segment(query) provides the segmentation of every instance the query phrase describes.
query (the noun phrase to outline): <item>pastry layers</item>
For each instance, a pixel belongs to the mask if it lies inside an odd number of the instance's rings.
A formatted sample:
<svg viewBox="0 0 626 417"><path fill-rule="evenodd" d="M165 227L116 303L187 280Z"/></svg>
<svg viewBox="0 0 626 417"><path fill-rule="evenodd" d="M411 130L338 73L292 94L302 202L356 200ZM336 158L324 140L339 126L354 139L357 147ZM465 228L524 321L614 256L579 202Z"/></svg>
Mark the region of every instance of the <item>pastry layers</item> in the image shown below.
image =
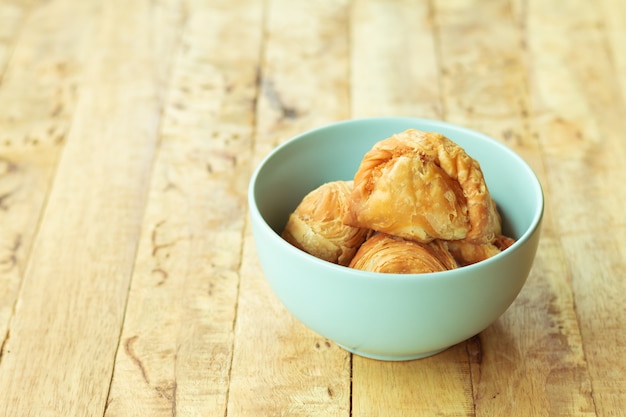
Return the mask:
<svg viewBox="0 0 626 417"><path fill-rule="evenodd" d="M475 243L488 243L501 233L500 219L494 202L490 196L479 163L468 155L461 147L441 134L409 129L377 143L366 153L356 174L347 212L343 219L345 224L356 227L366 228L421 242L429 242L435 239L450 240L465 240Z"/></svg>
<svg viewBox="0 0 626 417"><path fill-rule="evenodd" d="M334 181L322 185L305 196L290 217L281 235L286 241L312 255L324 260L346 266L351 260L357 250L365 240L369 231L367 228L354 227L344 224L342 220L347 209L348 199L352 190L352 181Z"/></svg>
<svg viewBox="0 0 626 417"><path fill-rule="evenodd" d="M492 242L479 244L465 241L451 241L447 242L447 246L450 252L458 262L460 266L465 266L485 260L497 254L511 246L516 240L503 235L499 235Z"/></svg>
<svg viewBox="0 0 626 417"><path fill-rule="evenodd" d="M342 265L373 272L396 273L423 273L443 271L476 263L494 256L509 247L515 240L501 234L501 220L495 203L490 195L479 164L458 145L441 134L410 129L376 143L364 157L352 181L337 181L325 184L308 194L290 216L282 235L291 244L319 258Z"/></svg>
<svg viewBox="0 0 626 417"><path fill-rule="evenodd" d="M349 265L351 268L373 272L409 274L438 272L457 268L457 263L448 250L445 242L438 240L427 243L421 243L382 233L376 233L362 244Z"/></svg>

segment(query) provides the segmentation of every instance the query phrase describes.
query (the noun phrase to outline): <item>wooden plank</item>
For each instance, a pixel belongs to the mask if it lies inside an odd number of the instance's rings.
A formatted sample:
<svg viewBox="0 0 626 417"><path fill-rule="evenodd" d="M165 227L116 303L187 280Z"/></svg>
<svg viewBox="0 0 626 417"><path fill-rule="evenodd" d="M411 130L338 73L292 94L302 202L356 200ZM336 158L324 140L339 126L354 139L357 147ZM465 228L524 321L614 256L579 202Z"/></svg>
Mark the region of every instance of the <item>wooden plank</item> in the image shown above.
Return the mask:
<svg viewBox="0 0 626 417"><path fill-rule="evenodd" d="M256 163L273 148L293 135L317 126L350 117L349 78L349 43L347 38L348 16L347 0L332 1L326 0L314 3L303 1L290 2L283 0L269 0L267 6L267 27L262 54L263 64L260 74L260 91L257 108L257 136L255 140Z"/></svg>
<svg viewBox="0 0 626 417"><path fill-rule="evenodd" d="M626 257L624 250L624 228L617 228L599 238L594 233L588 237L569 236L563 239L566 250L572 259L577 305L580 317L586 317L581 323L593 381L594 394L598 397L598 415L608 415L626 408L626 368L620 353L626 345L626 332L624 304L618 295L624 293L624 281L621 277ZM621 87L621 104L626 103L626 3L616 0L604 0L603 5L602 21L606 22L605 31L609 45L612 73ZM583 262L586 258L591 258L591 263ZM623 138L620 142L624 151ZM617 124L614 132L617 138ZM596 321L603 324L598 327ZM624 168L618 172L624 173ZM621 181L625 178L622 174Z"/></svg>
<svg viewBox="0 0 626 417"><path fill-rule="evenodd" d="M608 230L613 224L623 224L622 202L626 200L626 190L622 185L626 179L626 173L621 168L626 157L626 146L623 140L623 115L626 111L612 59L608 52L607 38L602 25L599 4L573 0L562 5L542 2L529 2L528 7L527 40L532 68L532 88L531 105L534 113L533 128L544 152L544 160L549 179L548 186L559 229L566 232Z"/></svg>
<svg viewBox="0 0 626 417"><path fill-rule="evenodd" d="M228 416L282 416L350 416L350 377L351 355L333 343L314 333L290 315L273 293L264 277L257 259L252 236L247 232L244 248L241 272L241 284L238 310L228 406Z"/></svg>
<svg viewBox="0 0 626 417"><path fill-rule="evenodd" d="M72 113L76 105L76 95L82 73L81 65L89 51L90 42L94 42L93 24L97 15L93 6L86 2L75 5L70 2L61 1L36 7L9 3L1 3L3 20L0 24L0 43L5 39L4 47L8 54L0 58L0 346L8 335L9 322L12 314L35 232L49 191L56 165L72 120ZM68 7L79 20L76 25L67 25L63 19L68 13Z"/></svg>
<svg viewBox="0 0 626 417"><path fill-rule="evenodd" d="M424 415L473 416L474 412L466 344L461 343L437 355L419 360L400 362L382 362L353 356L353 416L358 417Z"/></svg>
<svg viewBox="0 0 626 417"><path fill-rule="evenodd" d="M472 366L472 376L477 415L548 415L595 416L594 397L576 314L575 305L567 259L559 240L549 236L543 236L533 269L527 283L514 303L501 318L472 341L470 347Z"/></svg>
<svg viewBox="0 0 626 417"><path fill-rule="evenodd" d="M352 2L350 23L351 46L351 102L352 114L356 117L385 116L406 116L439 119L443 118L436 47L434 37L432 15L427 3L408 0L395 1L369 0L356 0Z"/></svg>
<svg viewBox="0 0 626 417"><path fill-rule="evenodd" d="M441 82L446 120L486 133L515 149L541 177L543 168L537 140L533 136L528 120L530 109L524 40L519 32L524 21L519 21L508 1L496 1L487 3L471 1L435 1L435 19L437 23L442 78Z"/></svg>
<svg viewBox="0 0 626 417"><path fill-rule="evenodd" d="M174 61L161 128L161 145L156 159L121 340L117 356L106 416L225 416L233 345L233 332L237 302L244 222L246 217L246 196L250 162L263 10L260 1L237 1L189 2L182 40Z"/></svg>
<svg viewBox="0 0 626 417"><path fill-rule="evenodd" d="M352 108L354 118L381 115L422 117L439 119L443 118L439 74L432 14L426 3L409 1L386 2L382 1L355 1L352 6L351 23ZM448 415L461 416L472 415L473 409L468 359L465 343L461 343L438 355L417 361L397 362L381 362L353 355L353 369L352 416Z"/></svg>
<svg viewBox="0 0 626 417"><path fill-rule="evenodd" d="M626 365L623 360L623 353L626 346L626 307L623 301L623 296L626 292L626 283L622 276L626 263L626 248L623 243L626 238L626 227L613 227L612 233L591 233L566 235L561 240L570 266L576 306L583 338L585 352L591 377L595 407L599 416L619 415L626 407Z"/></svg>
<svg viewBox="0 0 626 417"><path fill-rule="evenodd" d="M605 26L604 27L607 38L614 74L617 79L621 89L621 98L622 102L626 102L626 3L620 0L604 0L602 3L602 10L601 19Z"/></svg>
<svg viewBox="0 0 626 417"><path fill-rule="evenodd" d="M602 56L602 36L599 30L597 10L592 5L570 3L564 8L537 2L530 4L523 12L527 17L525 24L529 57L532 64L531 105L533 118L531 123L545 153L548 207L553 213L557 233L568 233L579 228L586 228L602 217L605 222L617 213L609 213L583 189L595 182L594 178L606 179L595 160L603 158L612 167L623 152L616 140L617 113L611 110L622 106L612 93L610 69L607 64L607 58ZM554 288L551 298L537 304L543 308L533 308L531 323L550 323L540 339L531 332L530 339L535 338L537 345L528 351L543 350L542 355L563 358L558 369L553 369L547 376L545 390L548 395L545 407L550 407L553 413L561 412L570 415L601 414L596 395L592 360L589 354L573 348L584 340L587 344L585 325L597 318L580 310L575 280L571 283L568 256L563 254L560 242L549 239L549 246L544 245L538 256L539 265L544 264L543 258L552 257L553 266L551 271L536 271L542 281L551 276L550 283ZM555 311L568 323L574 322L565 313L576 305L582 341L562 330L575 327L553 319ZM607 84L594 83L593 90L585 87L592 80L584 80L596 73L606 73ZM576 212L597 213L597 209L602 211L596 220L587 214L582 222L566 217ZM523 301L532 293L524 291L513 308L528 309ZM609 155L596 145L605 141L615 155ZM560 340L560 346L552 342L552 348L545 341L552 336ZM595 44L583 46L576 41L583 31L585 42ZM539 283L535 274L531 276L527 289ZM578 54L581 47L586 50L595 50L589 54ZM562 387L569 382L571 391L564 393ZM538 291L533 298L540 302L542 293ZM610 197L606 189L594 191ZM621 181L611 174L611 181L615 180L614 187ZM569 289L560 284L558 280L566 282ZM561 260L562 266L556 269L557 260ZM519 340L530 347L529 341ZM607 182L601 187L612 187ZM559 292L556 284L563 287ZM576 195L563 195L568 192Z"/></svg>
<svg viewBox="0 0 626 417"><path fill-rule="evenodd" d="M476 415L595 415L583 350L579 348L581 339L569 285L564 279L568 274L562 251L555 238L552 208L548 202L544 224L544 240L529 280L519 297L502 317L468 344ZM533 132L532 118L535 114L530 102L530 88L525 42L525 10L512 8L509 2L500 2L442 1L436 3L435 14L438 23L445 109L448 120L482 131L510 146L529 162L544 184L548 182L543 161L542 147ZM560 311L560 318L555 322L553 311ZM545 189L549 196L550 188L548 183Z"/></svg>
<svg viewBox="0 0 626 417"><path fill-rule="evenodd" d="M610 56L611 45L606 43L611 39L606 33L600 4L572 1L561 7L543 2L530 2L528 36L536 89L532 94L537 116L534 122L546 156L546 166L550 182L552 204L559 213L558 224L562 235L561 240L570 270L574 301L591 382L594 403L597 415L608 415L624 409L625 399L623 387L626 371L616 358L616 349L624 345L623 303L618 295L624 293L624 283L620 271L625 259L620 239L623 235L623 211L621 207L626 196L623 184L626 179L623 163L626 155L623 138L625 109L614 56ZM550 27L545 26L550 18Z"/></svg>
<svg viewBox="0 0 626 417"><path fill-rule="evenodd" d="M153 30L149 2L106 2L95 30L96 36L89 46L92 59L85 69L74 119L56 174L55 180L28 264L10 330L11 336L5 344L0 371L0 404L3 415L65 416L70 415L99 416L103 414L122 322L152 161L156 144L159 115L158 92L153 70L168 63L163 60L162 50L155 50L156 40L170 32ZM73 7L64 14L74 20ZM50 45L57 45L53 36Z"/></svg>
<svg viewBox="0 0 626 417"><path fill-rule="evenodd" d="M350 400L350 355L346 352L306 328L287 312L272 293L260 269L249 228L247 228L242 260L240 292L235 330L235 339L228 405L228 416L348 416ZM276 0L267 3L266 34L263 50L263 66L260 73L260 91L257 108L257 129L255 137L253 165L276 145L298 132L349 116L348 77L348 43L347 34L348 2L329 0L315 2Z"/></svg>
<svg viewBox="0 0 626 417"><path fill-rule="evenodd" d="M0 5L0 80L1 80L7 63L12 52L18 35L23 23L24 18L27 13L28 8L24 5L16 3L2 2Z"/></svg>

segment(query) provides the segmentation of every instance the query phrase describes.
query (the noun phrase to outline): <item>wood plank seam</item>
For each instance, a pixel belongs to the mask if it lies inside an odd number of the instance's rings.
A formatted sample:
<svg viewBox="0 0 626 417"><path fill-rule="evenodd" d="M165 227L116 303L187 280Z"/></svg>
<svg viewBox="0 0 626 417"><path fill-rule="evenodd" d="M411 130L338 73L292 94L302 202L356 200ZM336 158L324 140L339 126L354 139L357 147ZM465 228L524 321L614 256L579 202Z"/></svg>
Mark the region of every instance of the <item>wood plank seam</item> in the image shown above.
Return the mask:
<svg viewBox="0 0 626 417"><path fill-rule="evenodd" d="M255 67L255 76L254 80L255 92L254 97L251 103L253 118L252 122L251 137L248 149L249 155L254 155L257 134L259 97L262 93L263 73L263 65L265 57L268 34L268 2L271 0L261 0L261 14L259 49L257 57L257 63ZM249 232L249 214L246 212L241 230L239 252L238 258L239 263L236 269L238 278L237 283L234 311L234 315L232 323L231 331L234 336L237 327L239 316L241 279L246 237ZM231 355L229 359L227 377L230 382L232 379L236 338L237 337L233 337L230 346ZM228 417L230 401L231 387L229 383L226 389L225 396L224 417ZM254 158L250 158L247 168L248 173L247 177L250 177L256 166Z"/></svg>
<svg viewBox="0 0 626 417"><path fill-rule="evenodd" d="M23 25L24 21L28 18L28 15L32 6L21 7L21 16L18 21L14 23L17 29L13 31L8 42L4 42L4 45L9 45L4 48L8 51L4 56L5 58L4 62L0 61L0 87L2 86L3 82L4 75L7 69L8 65L10 61L21 33L23 29ZM1 42L0 46L2 46ZM0 58L2 58L1 54Z"/></svg>

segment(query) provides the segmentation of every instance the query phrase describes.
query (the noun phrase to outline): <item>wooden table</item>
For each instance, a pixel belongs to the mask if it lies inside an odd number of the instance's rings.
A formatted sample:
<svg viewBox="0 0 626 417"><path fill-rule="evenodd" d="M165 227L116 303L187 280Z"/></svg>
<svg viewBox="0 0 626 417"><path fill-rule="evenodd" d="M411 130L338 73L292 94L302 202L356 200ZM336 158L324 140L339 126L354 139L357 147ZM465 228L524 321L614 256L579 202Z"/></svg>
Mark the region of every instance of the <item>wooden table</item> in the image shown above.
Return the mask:
<svg viewBox="0 0 626 417"><path fill-rule="evenodd" d="M110 0L0 0L0 416L255 416L616 416L626 412L626 222L626 3L620 0L515 1L305 0ZM350 355L293 319L271 292L259 266L249 227L246 193L251 172L265 154L295 133L338 120L384 114L442 119L480 130L511 146L529 162L543 182L547 203L542 242L528 282L510 309L488 329L434 357L410 362L381 362Z"/></svg>

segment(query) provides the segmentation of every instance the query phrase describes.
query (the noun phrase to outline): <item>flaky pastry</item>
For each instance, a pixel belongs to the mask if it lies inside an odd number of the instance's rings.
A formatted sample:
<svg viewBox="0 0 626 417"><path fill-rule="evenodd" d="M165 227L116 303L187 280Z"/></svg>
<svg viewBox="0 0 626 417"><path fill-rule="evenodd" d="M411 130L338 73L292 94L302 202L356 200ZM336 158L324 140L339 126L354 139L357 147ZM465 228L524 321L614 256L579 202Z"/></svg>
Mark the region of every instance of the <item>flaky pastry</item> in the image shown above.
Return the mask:
<svg viewBox="0 0 626 417"><path fill-rule="evenodd" d="M349 265L352 268L372 272L409 274L438 272L457 268L456 262L448 251L444 241L433 241L429 243L421 243L382 233L376 233L362 244Z"/></svg>
<svg viewBox="0 0 626 417"><path fill-rule="evenodd" d="M512 245L515 241L514 239L503 235L499 235L494 239L493 243L479 243L479 244L461 240L462 241L447 241L447 247L452 255L461 266L465 266L485 260L503 251Z"/></svg>
<svg viewBox="0 0 626 417"><path fill-rule="evenodd" d="M312 255L324 260L346 266L350 261L359 247L364 241L369 231L363 228L346 225L341 221L347 209L347 200L352 190L352 181L334 181L322 185L305 196L293 213L289 216L288 221L282 233L282 237L291 244Z"/></svg>
<svg viewBox="0 0 626 417"><path fill-rule="evenodd" d="M354 187L349 200L349 207L343 222L351 226L371 229L422 242L429 242L435 239L450 240L465 240L477 243L488 243L501 233L500 219L494 202L490 196L479 163L468 155L461 147L441 134L424 132L412 128L377 143L366 153L354 178Z"/></svg>

